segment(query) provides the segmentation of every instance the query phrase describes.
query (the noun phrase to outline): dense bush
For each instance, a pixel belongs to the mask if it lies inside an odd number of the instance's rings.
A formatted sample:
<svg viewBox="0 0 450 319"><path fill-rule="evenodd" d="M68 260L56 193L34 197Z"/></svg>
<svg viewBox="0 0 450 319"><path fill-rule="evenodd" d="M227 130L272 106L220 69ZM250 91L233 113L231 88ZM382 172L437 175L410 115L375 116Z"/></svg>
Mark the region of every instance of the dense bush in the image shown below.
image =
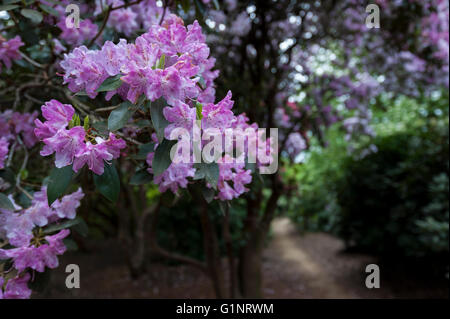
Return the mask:
<svg viewBox="0 0 450 319"><path fill-rule="evenodd" d="M343 238L349 247L387 257L420 257L428 263L444 260L439 266L444 266L448 263L449 239L449 207L448 192L449 188L448 137L448 93L440 94L436 93L434 97L419 97L414 99L403 97L392 99L384 96L373 106L375 115L373 125L377 135L370 143L364 142L351 149L340 131L332 128L327 135L331 145L327 147L314 146L302 163L289 169L284 176L298 186L298 196L284 202L291 217L302 231L322 231L331 232ZM377 113L377 107L384 107L389 104L391 108L387 113Z"/></svg>
<svg viewBox="0 0 450 319"><path fill-rule="evenodd" d="M340 207L340 216L338 224L338 233L345 239L347 243L381 255L395 255L419 257L448 253L449 210L448 195L448 131L446 127L432 132L422 133L401 133L377 139L375 143L379 151L373 153L360 160L349 159L344 165L344 176L339 182L338 202Z"/></svg>

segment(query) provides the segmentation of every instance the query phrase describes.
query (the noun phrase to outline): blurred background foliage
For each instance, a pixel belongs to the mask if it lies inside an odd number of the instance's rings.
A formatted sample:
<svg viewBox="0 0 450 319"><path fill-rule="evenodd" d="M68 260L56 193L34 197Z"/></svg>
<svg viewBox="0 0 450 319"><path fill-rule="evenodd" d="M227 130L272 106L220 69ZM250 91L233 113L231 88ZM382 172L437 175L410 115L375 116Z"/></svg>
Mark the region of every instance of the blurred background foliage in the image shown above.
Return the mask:
<svg viewBox="0 0 450 319"><path fill-rule="evenodd" d="M445 271L448 275L449 231L449 153L448 110L449 100L448 91L436 92L429 97L415 97L382 95L371 107L374 113L373 126L377 135L369 144L365 139L351 145L345 140L344 132L333 126L328 132L329 145L325 148L316 141L300 162L286 169L284 176L292 185L298 185L298 196L283 199L282 204L301 232L314 231L330 232L345 240L347 247L388 258L415 260L419 263L426 260L425 264L441 273Z"/></svg>

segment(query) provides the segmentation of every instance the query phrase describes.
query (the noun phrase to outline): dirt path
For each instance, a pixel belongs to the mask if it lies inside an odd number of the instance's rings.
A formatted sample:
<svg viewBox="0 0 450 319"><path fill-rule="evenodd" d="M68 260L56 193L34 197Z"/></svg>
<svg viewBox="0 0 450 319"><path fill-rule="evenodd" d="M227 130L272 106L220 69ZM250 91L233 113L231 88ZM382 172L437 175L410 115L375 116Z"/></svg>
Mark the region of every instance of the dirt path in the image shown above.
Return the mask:
<svg viewBox="0 0 450 319"><path fill-rule="evenodd" d="M272 225L273 238L268 249L269 254L271 252L275 254L276 259L279 255L280 262L284 262L287 267L286 271L291 273L296 272L303 277L309 289L314 290L313 295L320 294L322 298L355 298L355 296L339 285L318 260L317 260L302 248L301 241L302 239L290 220L286 218L281 218L274 221Z"/></svg>
<svg viewBox="0 0 450 319"><path fill-rule="evenodd" d="M448 296L448 285L444 283L446 288L438 290L427 282L418 285L415 277L393 284L386 279L387 269L381 267L381 289L368 289L365 285L365 268L367 264L378 262L374 258L366 255L345 253L343 241L326 233L309 233L301 235L292 222L285 218L275 219L272 225L271 239L263 254L263 293L265 298L288 298L292 299L317 298L426 298ZM124 257L116 242L99 243L99 247L89 254L80 252L68 253L61 258L61 266L52 273L51 284L45 293L34 295L39 298L214 298L214 293L209 278L199 270L186 265L170 266L160 263L149 263L148 272L137 280L131 279ZM81 289L69 290L65 288L65 264L79 264L81 271Z"/></svg>

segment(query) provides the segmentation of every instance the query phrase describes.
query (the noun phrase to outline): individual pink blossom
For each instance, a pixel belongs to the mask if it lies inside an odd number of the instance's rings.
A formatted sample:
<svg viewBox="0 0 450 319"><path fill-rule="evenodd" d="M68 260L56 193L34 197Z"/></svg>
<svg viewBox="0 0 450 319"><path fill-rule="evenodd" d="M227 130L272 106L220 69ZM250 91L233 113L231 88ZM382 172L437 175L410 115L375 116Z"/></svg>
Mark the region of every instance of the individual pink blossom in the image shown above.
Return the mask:
<svg viewBox="0 0 450 319"><path fill-rule="evenodd" d="M191 132L193 126L196 119L196 109L180 101L176 101L174 107L165 107L163 110L163 115L170 123L165 130L165 134L166 138L169 138L172 131L178 128L182 128L190 132Z"/></svg>
<svg viewBox="0 0 450 319"><path fill-rule="evenodd" d="M121 153L120 153L122 149L126 148L126 142L122 139L117 139L115 135L112 133L109 134L109 139L105 141L105 143L107 147L107 151L112 155L114 159L116 159L120 157Z"/></svg>
<svg viewBox="0 0 450 319"><path fill-rule="evenodd" d="M94 38L98 31L98 26L88 19L82 19L79 24L79 28L74 27L70 28L67 26L65 17L59 21L57 25L62 31L60 38L70 45L77 46L81 45L85 41L90 40Z"/></svg>
<svg viewBox="0 0 450 319"><path fill-rule="evenodd" d="M137 21L137 13L130 8L124 8L122 9L111 11L110 18L108 21L108 26L113 27L117 31L123 33L127 36L129 36L135 31L139 28Z"/></svg>
<svg viewBox="0 0 450 319"><path fill-rule="evenodd" d="M77 208L81 205L81 201L84 197L84 193L82 191L80 187L77 191L69 195L64 196L60 200L58 199L53 203L51 207L55 215L59 218L64 219L62 218L73 219L76 217L76 212Z"/></svg>
<svg viewBox="0 0 450 319"><path fill-rule="evenodd" d="M76 156L73 162L73 168L75 172L76 172L86 164L88 165L89 169L93 171L96 175L102 175L104 172L104 161L109 161L113 159L113 155L108 152L108 147L104 140L97 138L97 144L92 144L91 142L87 142L76 154Z"/></svg>
<svg viewBox="0 0 450 319"><path fill-rule="evenodd" d="M73 164L74 171L78 171L82 167L87 164L89 168L99 175L103 174L104 161L109 161L115 158L119 158L121 150L125 148L126 144L124 140L116 138L115 134L111 133L106 141L99 136L95 137L95 143L86 140L87 135L84 127L78 126L68 129L66 129L75 112L72 106L67 104L63 104L58 101L53 100L42 106L42 113L46 120L43 124L39 119L35 121L36 127L34 131L35 135L45 144L40 154L43 156L48 156L55 153L55 165L59 168Z"/></svg>
<svg viewBox="0 0 450 319"><path fill-rule="evenodd" d="M21 55L19 49L20 47L24 45L24 44L21 40L21 36L17 36L9 40L4 39L0 34L0 59L6 67L8 69L10 69L12 65L12 61L15 60L21 59ZM2 70L2 66L0 62L0 73Z"/></svg>
<svg viewBox="0 0 450 319"><path fill-rule="evenodd" d="M5 162L8 156L9 150L9 144L6 138L2 137L0 139L0 169L3 169L5 166Z"/></svg>
<svg viewBox="0 0 450 319"><path fill-rule="evenodd" d="M73 116L75 112L72 106L67 104L63 104L55 99L45 103L41 108L43 117L48 121L51 126L56 131L67 126L70 120L72 120Z"/></svg>
<svg viewBox="0 0 450 319"><path fill-rule="evenodd" d="M155 177L155 183L159 185L159 189L162 193L170 189L175 194L181 186L181 188L186 188L188 184L188 177L193 178L195 175L195 169L192 164L178 163L172 163L169 167L164 173L157 177Z"/></svg>
<svg viewBox="0 0 450 319"><path fill-rule="evenodd" d="M19 136L27 148L32 148L36 144L37 140L36 136L34 134L34 126L33 122L37 116L37 112L29 113L24 113L14 112L11 110L7 110L4 112L0 112L0 138L6 140L11 146L18 136Z"/></svg>
<svg viewBox="0 0 450 319"><path fill-rule="evenodd" d="M80 150L83 150L85 145L84 146L85 131L83 127L77 126L79 127L74 127L69 130L63 129L59 130L54 136L46 138L42 141L46 144L40 154L43 156L47 156L55 153L55 167L61 168L72 164L74 159L75 155L80 153Z"/></svg>
<svg viewBox="0 0 450 319"><path fill-rule="evenodd" d="M0 299L26 299L30 298L32 291L28 288L28 283L31 277L29 273L27 273L21 276L17 276L8 280L3 291L4 281L3 277L0 277Z"/></svg>
<svg viewBox="0 0 450 319"><path fill-rule="evenodd" d="M0 254L2 254L8 258L12 258L14 263L14 268L21 272L28 268L35 270L39 272L44 272L46 266L51 269L57 268L59 264L57 256L62 254L65 252L66 248L62 241L65 238L70 234L70 230L64 229L54 235L45 237L46 243L39 246L24 246L6 250L0 248Z"/></svg>
<svg viewBox="0 0 450 319"><path fill-rule="evenodd" d="M84 195L80 188L74 193L67 195L57 200L49 207L48 203L46 186L43 186L40 191L34 193L33 199L30 207L23 209L19 206L15 205L12 197L10 199L16 207L16 211L0 210L0 238L8 239L11 245L16 247L27 246L33 237L32 231L36 227L44 227L50 222L63 218L71 219L75 218L75 210L80 206L80 202Z"/></svg>
<svg viewBox="0 0 450 319"><path fill-rule="evenodd" d="M235 118L234 114L231 110L233 106L234 102L231 100L232 96L231 92L228 92L227 96L221 101L217 104L210 103L203 106L202 113L203 116L202 121L202 129L217 128L230 128Z"/></svg>

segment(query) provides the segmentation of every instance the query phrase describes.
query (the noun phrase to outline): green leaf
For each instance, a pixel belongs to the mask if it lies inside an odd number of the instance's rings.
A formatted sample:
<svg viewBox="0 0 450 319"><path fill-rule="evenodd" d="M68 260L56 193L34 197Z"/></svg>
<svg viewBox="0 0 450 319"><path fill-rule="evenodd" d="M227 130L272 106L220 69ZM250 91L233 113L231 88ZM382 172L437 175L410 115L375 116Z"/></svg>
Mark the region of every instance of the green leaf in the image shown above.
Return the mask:
<svg viewBox="0 0 450 319"><path fill-rule="evenodd" d="M85 130L86 131L88 130L90 126L89 123L89 117L87 114L85 118L84 117L83 127Z"/></svg>
<svg viewBox="0 0 450 319"><path fill-rule="evenodd" d="M170 153L171 149L177 142L178 141L172 141L164 139L161 144L159 144L155 152L155 155L152 164L153 172L155 176L156 177L160 175L170 166L172 162L170 157Z"/></svg>
<svg viewBox="0 0 450 319"><path fill-rule="evenodd" d="M74 96L88 96L88 95L85 90L82 90L74 94Z"/></svg>
<svg viewBox="0 0 450 319"><path fill-rule="evenodd" d="M214 4L216 10L220 10L220 6L218 0L213 0L213 4Z"/></svg>
<svg viewBox="0 0 450 319"><path fill-rule="evenodd" d="M107 134L108 132L108 125L106 121L99 121L94 123L93 124L92 126L98 133L103 134Z"/></svg>
<svg viewBox="0 0 450 319"><path fill-rule="evenodd" d="M163 54L159 60L158 61L156 65L156 69L164 69L165 65L165 62L166 58L164 54Z"/></svg>
<svg viewBox="0 0 450 319"><path fill-rule="evenodd" d="M101 194L111 201L115 203L118 199L120 190L120 182L119 177L114 164L108 165L110 164L105 163L104 171L103 175L98 175L94 174L94 182L97 188Z"/></svg>
<svg viewBox="0 0 450 319"><path fill-rule="evenodd" d="M202 111L203 105L200 103L196 102L196 108L197 120L202 120L203 116Z"/></svg>
<svg viewBox="0 0 450 319"><path fill-rule="evenodd" d="M39 7L45 12L56 17L59 17L59 14L57 10L52 7L49 6L44 4L39 4Z"/></svg>
<svg viewBox="0 0 450 319"><path fill-rule="evenodd" d="M203 196L207 203L211 203L213 201L215 193L214 189L205 187L203 184L202 191Z"/></svg>
<svg viewBox="0 0 450 319"><path fill-rule="evenodd" d="M12 190L15 186L16 178L14 173L10 168L6 168L2 170L0 170L0 177L3 181L2 187L3 185L3 191L8 192Z"/></svg>
<svg viewBox="0 0 450 319"><path fill-rule="evenodd" d="M203 179L203 178L210 184L211 184L214 189L216 190L219 177L219 167L217 163L213 162L214 163L201 163L195 164L195 168L197 169L194 179L196 180Z"/></svg>
<svg viewBox="0 0 450 319"><path fill-rule="evenodd" d="M111 113L108 119L108 129L111 131L115 131L120 129L124 127L127 123L130 118L134 113L134 111L132 108L133 104L132 104L128 101L126 101L121 104L118 108L111 112Z"/></svg>
<svg viewBox="0 0 450 319"><path fill-rule="evenodd" d="M142 129L142 128L151 127L152 127L152 123L149 120L143 119L141 120L140 120L135 123L134 124L138 127Z"/></svg>
<svg viewBox="0 0 450 319"><path fill-rule="evenodd" d="M84 221L79 217L74 218L76 219L66 220L64 221L59 223L55 223L48 226L43 229L43 234L48 235L59 231L65 229L73 227L79 224Z"/></svg>
<svg viewBox="0 0 450 319"><path fill-rule="evenodd" d="M78 250L78 246L76 242L73 240L69 238L64 238L63 241L63 243L66 247L67 251L76 251Z"/></svg>
<svg viewBox="0 0 450 319"><path fill-rule="evenodd" d="M11 202L7 196L2 193L0 193L0 207L1 209L5 209L11 211L15 211L13 203Z"/></svg>
<svg viewBox="0 0 450 319"><path fill-rule="evenodd" d="M160 98L160 99L153 103L152 104L150 108L151 119L153 124L153 126L156 131L158 138L160 142L163 140L164 136L164 132L165 128L169 125L169 123L166 119L163 114L163 110L167 105L166 101L162 98Z"/></svg>
<svg viewBox="0 0 450 319"><path fill-rule="evenodd" d="M130 185L138 186L139 185L144 185L149 183L152 181L152 177L151 176L147 171L148 170L141 170L137 172L136 172L134 176L130 179Z"/></svg>
<svg viewBox="0 0 450 319"><path fill-rule="evenodd" d="M199 17L201 17L205 16L205 9L206 11L204 4L199 0L195 0L196 10L196 15Z"/></svg>
<svg viewBox="0 0 450 319"><path fill-rule="evenodd" d="M66 190L70 183L74 173L72 165L61 168L54 168L51 173L49 177L49 181L47 187L47 192L48 202L49 206L57 199L64 194Z"/></svg>
<svg viewBox="0 0 450 319"><path fill-rule="evenodd" d="M31 9L22 9L21 12L22 15L30 20L35 23L40 23L43 19L43 15L39 12L35 10Z"/></svg>
<svg viewBox="0 0 450 319"><path fill-rule="evenodd" d="M139 160L145 160L147 157L148 153L153 152L154 152L155 143L151 142L153 143L144 144L139 146L139 150L137 155L133 156L134 159Z"/></svg>
<svg viewBox="0 0 450 319"><path fill-rule="evenodd" d="M100 86L96 91L97 92L103 92L112 91L118 89L122 84L122 82L120 78L122 77L122 74L115 75L117 76L107 78Z"/></svg>
<svg viewBox="0 0 450 319"><path fill-rule="evenodd" d="M72 229L76 232L83 237L87 237L89 230L88 226L84 219L80 218L82 217L77 217L80 221L80 222L74 225Z"/></svg>
<svg viewBox="0 0 450 319"><path fill-rule="evenodd" d="M185 13L188 13L190 9L190 1L188 0L181 0L180 3L182 8Z"/></svg>
<svg viewBox="0 0 450 319"><path fill-rule="evenodd" d="M0 11L6 11L15 9L19 7L18 5L1 5L0 7Z"/></svg>
<svg viewBox="0 0 450 319"><path fill-rule="evenodd" d="M4 4L11 4L20 2L23 0L4 0L4 2L3 0Z"/></svg>

